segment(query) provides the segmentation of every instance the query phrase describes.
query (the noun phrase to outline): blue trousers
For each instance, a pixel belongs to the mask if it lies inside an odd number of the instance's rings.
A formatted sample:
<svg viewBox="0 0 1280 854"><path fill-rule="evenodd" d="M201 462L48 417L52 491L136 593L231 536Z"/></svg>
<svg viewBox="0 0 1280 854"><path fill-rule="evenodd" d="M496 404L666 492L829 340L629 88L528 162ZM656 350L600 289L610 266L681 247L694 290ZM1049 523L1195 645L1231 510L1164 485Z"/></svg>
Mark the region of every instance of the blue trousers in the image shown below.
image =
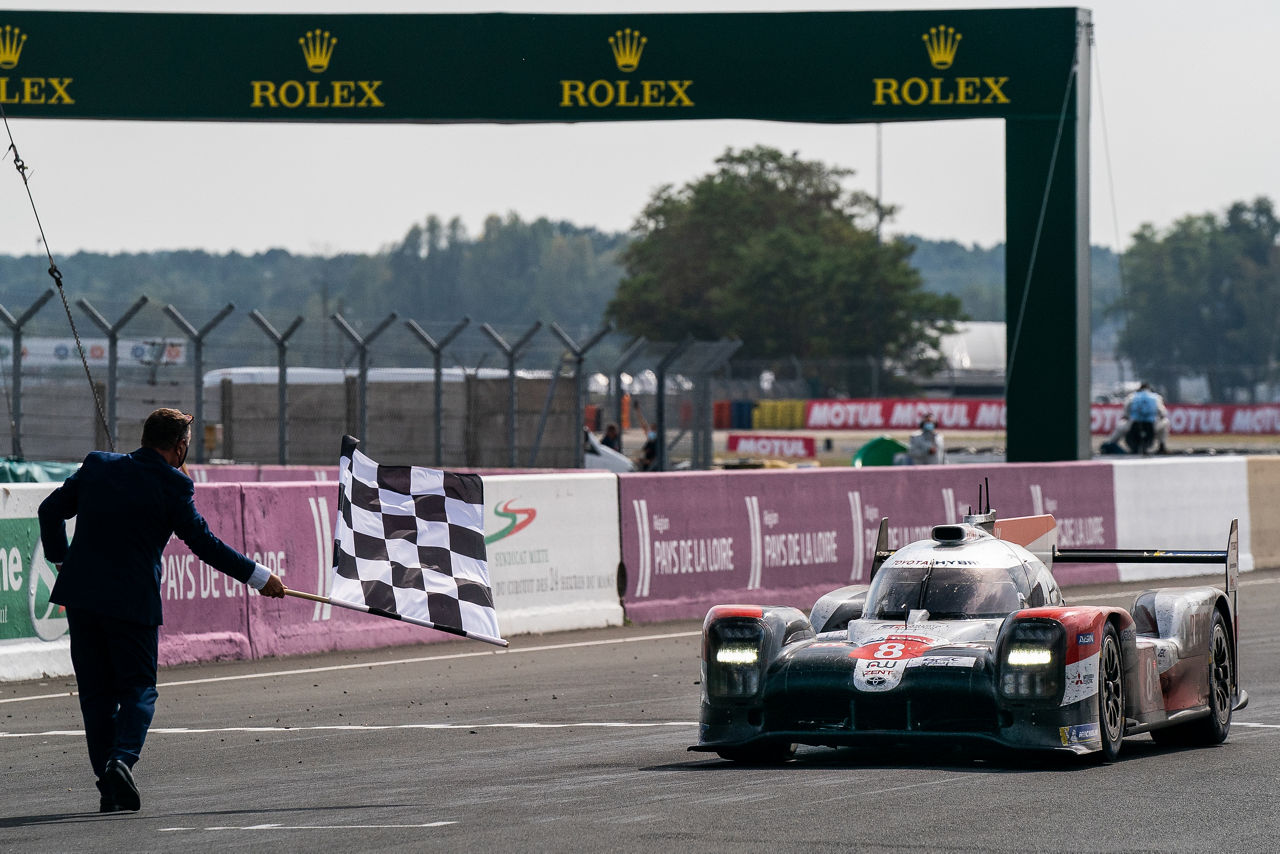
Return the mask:
<svg viewBox="0 0 1280 854"><path fill-rule="evenodd" d="M95 775L101 779L108 761L118 758L131 768L137 761L154 714L158 663L158 627L115 618L78 608L67 607L72 662L75 671L90 760Z"/></svg>

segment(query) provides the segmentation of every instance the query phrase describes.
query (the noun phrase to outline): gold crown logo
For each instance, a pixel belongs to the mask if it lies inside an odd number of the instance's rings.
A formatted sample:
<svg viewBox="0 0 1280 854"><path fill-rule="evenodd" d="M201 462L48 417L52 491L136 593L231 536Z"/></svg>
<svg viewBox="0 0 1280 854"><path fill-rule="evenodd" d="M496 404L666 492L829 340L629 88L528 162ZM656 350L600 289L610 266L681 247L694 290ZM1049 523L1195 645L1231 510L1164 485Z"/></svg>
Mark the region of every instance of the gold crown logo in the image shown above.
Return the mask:
<svg viewBox="0 0 1280 854"><path fill-rule="evenodd" d="M6 25L0 33L0 68L5 70L12 69L18 64L21 53L28 35L21 33L19 28Z"/></svg>
<svg viewBox="0 0 1280 854"><path fill-rule="evenodd" d="M921 37L925 43L929 58L933 66L938 69L945 69L951 66L958 48L958 44L962 37L961 34L956 33L953 27L940 26L930 28L929 32Z"/></svg>
<svg viewBox="0 0 1280 854"><path fill-rule="evenodd" d="M299 41L306 62L309 70L315 73L321 73L327 70L338 38L331 36L329 32L316 29L305 34Z"/></svg>
<svg viewBox="0 0 1280 854"><path fill-rule="evenodd" d="M611 46L617 67L620 71L627 72L634 71L638 66L647 39L638 32L628 28L622 31L616 31L615 36L608 39Z"/></svg>

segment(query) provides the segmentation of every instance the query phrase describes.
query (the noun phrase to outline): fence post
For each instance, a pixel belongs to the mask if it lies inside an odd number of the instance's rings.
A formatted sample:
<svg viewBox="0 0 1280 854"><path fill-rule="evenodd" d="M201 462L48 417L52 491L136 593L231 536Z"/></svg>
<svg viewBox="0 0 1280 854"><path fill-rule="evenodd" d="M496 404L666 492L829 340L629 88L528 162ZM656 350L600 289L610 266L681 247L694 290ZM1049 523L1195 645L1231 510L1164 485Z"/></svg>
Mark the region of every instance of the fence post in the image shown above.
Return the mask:
<svg viewBox="0 0 1280 854"><path fill-rule="evenodd" d="M482 324L482 329L503 352L507 360L509 391L508 422L509 466L514 469L517 465L516 438L516 411L517 393L515 365L521 352L535 333L541 328L542 324L539 320L513 345L509 345L502 336L487 323Z"/></svg>
<svg viewBox="0 0 1280 854"><path fill-rule="evenodd" d="M108 433L109 443L113 450L118 439L117 420L117 391L118 345L119 332L130 319L149 301L145 295L138 298L113 326L84 298L77 300L77 304L108 337Z"/></svg>
<svg viewBox="0 0 1280 854"><path fill-rule="evenodd" d="M584 445L583 441L584 411L583 379L582 375L586 352L613 330L615 324L611 322L599 330L583 344L579 345L553 320L550 328L562 341L574 357L575 416L575 445L574 468L584 468Z"/></svg>
<svg viewBox="0 0 1280 854"><path fill-rule="evenodd" d="M54 289L50 288L43 293L31 306L16 319L4 307L0 305L0 318L12 331L12 399L11 406L12 452L14 457L21 460L23 456L21 445L22 425L22 393L21 386L22 328L54 294Z"/></svg>
<svg viewBox="0 0 1280 854"><path fill-rule="evenodd" d="M666 471L667 456L666 449L665 399L666 371L685 351L695 340L689 335L681 342L675 345L671 351L661 360L656 369L655 430L657 434L655 461L655 471Z"/></svg>
<svg viewBox="0 0 1280 854"><path fill-rule="evenodd" d="M412 319L405 321L406 327L432 352L434 368L434 420L435 432L434 443L435 457L434 464L438 467L443 467L442 440L443 423L442 412L442 351L470 322L470 317L464 316L438 343Z"/></svg>
<svg viewBox="0 0 1280 854"><path fill-rule="evenodd" d="M373 340L394 322L399 315L393 311L366 336L362 338L347 322L340 314L335 312L331 318L356 346L359 357L358 380L358 427L360 440L368 446L367 419L367 379L369 364L369 346Z"/></svg>
<svg viewBox="0 0 1280 854"><path fill-rule="evenodd" d="M303 316L297 316L284 333L279 333L258 310L254 309L250 314L251 319L275 342L277 348L278 368L278 460L280 465L288 465L288 449L287 426L288 413L287 398L287 340L303 322Z"/></svg>
<svg viewBox="0 0 1280 854"><path fill-rule="evenodd" d="M195 463L205 463L204 418L203 342L208 333L234 310L234 304L229 302L209 321L199 330L186 320L172 304L167 304L163 310L187 336L193 345L194 377L194 386L195 390L193 436L197 443Z"/></svg>

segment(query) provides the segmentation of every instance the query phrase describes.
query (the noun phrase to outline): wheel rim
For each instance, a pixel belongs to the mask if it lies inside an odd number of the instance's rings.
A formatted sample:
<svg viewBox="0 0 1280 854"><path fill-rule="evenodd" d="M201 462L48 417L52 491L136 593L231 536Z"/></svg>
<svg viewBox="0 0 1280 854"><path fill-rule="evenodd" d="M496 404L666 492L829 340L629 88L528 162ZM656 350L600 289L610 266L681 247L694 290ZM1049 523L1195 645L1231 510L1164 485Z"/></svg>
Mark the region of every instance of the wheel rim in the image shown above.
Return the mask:
<svg viewBox="0 0 1280 854"><path fill-rule="evenodd" d="M1220 721L1225 721L1231 710L1231 659L1229 645L1224 631L1220 625L1215 624L1211 652L1210 675L1210 700L1213 705L1213 711Z"/></svg>
<svg viewBox="0 0 1280 854"><path fill-rule="evenodd" d="M1100 709L1106 740L1112 743L1118 743L1122 737L1123 727L1123 700L1121 683L1122 671L1118 650L1113 640L1107 638L1102 651L1101 672L1101 687L1102 695Z"/></svg>

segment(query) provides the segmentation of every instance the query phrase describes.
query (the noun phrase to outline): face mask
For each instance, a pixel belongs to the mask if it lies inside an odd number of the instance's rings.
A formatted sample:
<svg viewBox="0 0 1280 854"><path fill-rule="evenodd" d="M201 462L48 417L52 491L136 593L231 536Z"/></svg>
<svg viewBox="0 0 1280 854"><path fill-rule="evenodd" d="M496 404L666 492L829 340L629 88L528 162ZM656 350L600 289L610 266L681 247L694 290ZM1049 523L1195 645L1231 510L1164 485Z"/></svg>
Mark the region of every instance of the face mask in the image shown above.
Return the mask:
<svg viewBox="0 0 1280 854"><path fill-rule="evenodd" d="M190 437L188 436L184 443L176 468L181 468L185 463L189 451Z"/></svg>
<svg viewBox="0 0 1280 854"><path fill-rule="evenodd" d="M932 431L936 428L933 422L925 422L923 425L923 429L926 431Z"/></svg>

